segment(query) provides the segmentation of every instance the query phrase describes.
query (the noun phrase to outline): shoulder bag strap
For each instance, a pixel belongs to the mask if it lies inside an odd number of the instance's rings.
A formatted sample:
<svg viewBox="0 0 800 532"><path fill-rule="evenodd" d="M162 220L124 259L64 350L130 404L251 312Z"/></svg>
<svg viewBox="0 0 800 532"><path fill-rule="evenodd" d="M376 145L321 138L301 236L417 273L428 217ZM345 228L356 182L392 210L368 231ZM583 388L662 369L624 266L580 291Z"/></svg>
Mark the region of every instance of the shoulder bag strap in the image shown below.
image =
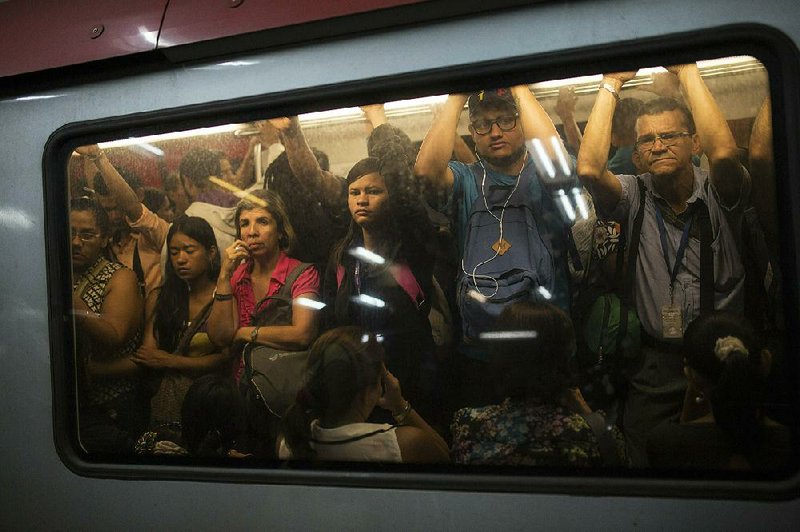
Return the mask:
<svg viewBox="0 0 800 532"><path fill-rule="evenodd" d="M628 322L628 312L633 303L633 293L640 240L641 229L645 210L646 188L641 178L637 175L636 180L639 196L638 210L631 229L626 268L622 268L624 252L627 243L623 240L627 232L625 227L621 227L620 236L620 244L617 259L617 275L621 277L624 275L624 282L620 304L620 309L617 342L618 349L622 348L622 342L627 334Z"/></svg>
<svg viewBox="0 0 800 532"><path fill-rule="evenodd" d="M698 200L698 204L696 212L696 219L698 223L700 232L700 311L701 315L706 315L714 310L714 270L713 253L711 247L713 237L709 211L705 202ZM709 192L709 182L707 178L704 184L707 199Z"/></svg>
<svg viewBox="0 0 800 532"><path fill-rule="evenodd" d="M191 341L194 336L205 323L210 315L214 300L212 298L191 321L192 325L186 328L179 339L177 346L175 350L176 353L185 354Z"/></svg>
<svg viewBox="0 0 800 532"><path fill-rule="evenodd" d="M143 268L140 257L138 246L138 239L136 239L135 243L133 256L132 261L132 269L136 275L137 281L141 294L144 296L145 292L145 276Z"/></svg>
<svg viewBox="0 0 800 532"><path fill-rule="evenodd" d="M291 301L292 297L292 289L293 285L301 274L313 264L310 263L300 263L288 274L283 285L275 294L266 296L257 302L253 308L253 315L254 317L262 315L261 307L271 299L276 299L280 300Z"/></svg>

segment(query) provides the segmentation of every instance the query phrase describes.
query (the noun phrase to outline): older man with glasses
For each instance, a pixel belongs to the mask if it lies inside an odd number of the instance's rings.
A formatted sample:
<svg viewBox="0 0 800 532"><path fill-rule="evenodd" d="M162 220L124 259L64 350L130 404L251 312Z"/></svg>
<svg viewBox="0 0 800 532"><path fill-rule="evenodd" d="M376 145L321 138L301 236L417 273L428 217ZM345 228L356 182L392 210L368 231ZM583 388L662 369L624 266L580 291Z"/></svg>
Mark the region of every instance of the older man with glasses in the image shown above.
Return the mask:
<svg viewBox="0 0 800 532"><path fill-rule="evenodd" d="M484 380L488 354L479 341L481 334L491 330L497 317L505 306L519 300L548 299L568 311L570 299L566 256L567 235L571 221L562 216L550 191L541 184L535 163L526 151L525 139L537 139L542 157L552 169L559 155L566 164L565 151L552 121L526 85L481 91L471 94L450 94L431 126L420 148L415 167L415 174L426 182L429 187L449 198L448 211L453 214L461 267L457 290L464 337L459 349L463 369L460 385L466 390L459 405L485 403L488 398ZM478 161L470 164L451 160L459 119L466 103L469 110L469 127ZM558 182L574 182L567 171Z"/></svg>
<svg viewBox="0 0 800 532"><path fill-rule="evenodd" d="M614 175L606 169L611 133L611 120L623 85L635 77L635 72L607 74L603 79L585 130L578 161L578 174L590 191L600 213L627 226L627 241L638 246L628 266L631 279L629 291L642 325L642 349L634 368L623 414L623 423L629 454L635 465L646 465L645 445L647 433L658 423L679 412L686 387L681 349L683 333L690 322L699 315L720 309L741 313L743 309L744 269L739 252L739 233L750 188L750 177L739 162L736 143L723 114L694 64L668 67L679 80L691 111L676 99L660 98L646 102L637 119L635 153L639 167L647 170L642 176ZM711 169L707 172L693 165L692 158L702 150L708 158ZM641 208L639 235L632 234ZM699 396L696 403L701 406L705 399Z"/></svg>

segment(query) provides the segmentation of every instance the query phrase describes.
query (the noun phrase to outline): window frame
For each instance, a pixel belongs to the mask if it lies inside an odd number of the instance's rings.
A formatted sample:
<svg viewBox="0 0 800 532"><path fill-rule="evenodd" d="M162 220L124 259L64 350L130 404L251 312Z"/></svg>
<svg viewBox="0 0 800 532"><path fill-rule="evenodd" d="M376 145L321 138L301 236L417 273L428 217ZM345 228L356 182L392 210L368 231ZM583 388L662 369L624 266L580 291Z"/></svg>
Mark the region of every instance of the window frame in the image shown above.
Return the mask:
<svg viewBox="0 0 800 532"><path fill-rule="evenodd" d="M66 124L51 134L43 153L46 248L55 447L61 459L70 470L81 476L102 478L205 481L421 489L546 493L563 493L577 495L633 495L704 498L765 499L789 499L800 494L800 477L796 455L791 474L782 478L754 474L681 472L653 470L515 469L449 465L431 466L372 464L291 464L271 462L269 467L228 460L169 459L88 455L78 448L73 328L67 314L71 304L69 248L67 160L76 146L131 136L145 135L337 108L367 103L479 89L488 79L501 86L630 69L642 64L653 65L737 55L756 56L768 70L773 109L773 130L778 206L784 252L779 259L784 275L784 298L787 332L800 330L798 295L800 212L800 162L795 154L800 146L799 133L787 125L800 123L800 103L791 96L800 90L799 54L791 39L771 27L753 24L732 26L546 54L538 54L446 68L261 95ZM787 353L800 353L799 341L787 333ZM800 382L796 361L793 382Z"/></svg>

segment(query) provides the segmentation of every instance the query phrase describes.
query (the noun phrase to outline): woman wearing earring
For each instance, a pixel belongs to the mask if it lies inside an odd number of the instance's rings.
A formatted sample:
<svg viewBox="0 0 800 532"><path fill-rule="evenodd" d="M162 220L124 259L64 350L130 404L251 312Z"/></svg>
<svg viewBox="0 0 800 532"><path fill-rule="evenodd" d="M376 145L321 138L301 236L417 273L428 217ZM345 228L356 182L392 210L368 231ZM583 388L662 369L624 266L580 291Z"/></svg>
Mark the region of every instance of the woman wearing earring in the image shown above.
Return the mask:
<svg viewBox="0 0 800 532"><path fill-rule="evenodd" d="M212 344L206 331L213 300L213 293L220 268L220 257L213 231L210 225L202 218L181 216L172 225L167 237L169 258L165 267L164 283L160 290L153 314L148 317L145 340L132 359L138 365L152 370L158 378L158 390L151 400L150 428L155 429L166 424L178 422L184 397L193 380L201 375L224 371L229 360L228 353Z"/></svg>
<svg viewBox="0 0 800 532"><path fill-rule="evenodd" d="M789 430L766 417L764 413L765 381L771 362L771 353L763 348L749 323L742 317L719 311L698 318L690 324L684 335L685 373L689 382L680 418L671 419L658 426L649 434L647 447L649 462L652 467L723 469L775 469L786 467L791 454L791 436Z"/></svg>

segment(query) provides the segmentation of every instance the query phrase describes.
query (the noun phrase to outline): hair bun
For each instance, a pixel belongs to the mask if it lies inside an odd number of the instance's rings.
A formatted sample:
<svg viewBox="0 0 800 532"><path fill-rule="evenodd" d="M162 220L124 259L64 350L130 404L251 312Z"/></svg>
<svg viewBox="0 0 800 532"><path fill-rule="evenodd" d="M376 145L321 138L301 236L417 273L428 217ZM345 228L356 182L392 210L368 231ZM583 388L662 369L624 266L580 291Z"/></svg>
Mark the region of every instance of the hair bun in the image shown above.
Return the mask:
<svg viewBox="0 0 800 532"><path fill-rule="evenodd" d="M727 336L722 338L718 338L715 344L714 353L719 360L723 362L734 352L738 352L744 354L745 356L749 355L749 352L742 341L738 338L733 336Z"/></svg>

